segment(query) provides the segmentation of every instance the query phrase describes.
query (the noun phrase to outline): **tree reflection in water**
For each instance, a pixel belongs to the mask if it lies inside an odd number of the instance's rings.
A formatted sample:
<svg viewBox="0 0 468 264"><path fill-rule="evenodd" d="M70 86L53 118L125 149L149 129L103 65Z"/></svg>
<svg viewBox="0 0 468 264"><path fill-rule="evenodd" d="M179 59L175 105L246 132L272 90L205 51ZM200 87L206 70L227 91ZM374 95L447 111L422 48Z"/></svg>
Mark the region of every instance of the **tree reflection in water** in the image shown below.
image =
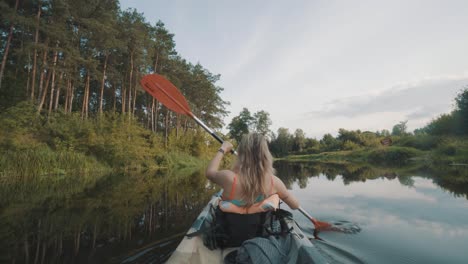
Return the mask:
<svg viewBox="0 0 468 264"><path fill-rule="evenodd" d="M216 190L206 181L203 172L166 172L155 174L145 174L133 173L106 175L78 175L60 176L27 182L12 182L2 179L0 193L0 263L89 263L120 262L125 259L133 259L138 256L137 262L162 262L168 257L211 196ZM310 177L324 176L330 180L336 180L340 175L346 185L352 182L379 178L398 179L402 184L410 186L413 184L412 176L431 178L436 184L458 196L468 197L468 169L461 167L434 167L423 165L400 168L379 168L366 164L341 164L274 162L277 173L289 188L296 182L302 189L306 187Z"/></svg>
<svg viewBox="0 0 468 264"><path fill-rule="evenodd" d="M79 175L69 176L58 179L45 179L34 182L2 182L0 193L0 219L1 253L0 262L33 263L100 263L110 261L109 256L117 258L132 249L143 247L149 243L185 232L209 199L214 190L208 185L202 171L193 173L175 172L167 172L151 175L132 173L112 175ZM173 250L177 242L159 250L169 252Z"/></svg>
<svg viewBox="0 0 468 264"><path fill-rule="evenodd" d="M344 164L312 162L298 162L276 161L274 165L278 175L289 189L296 181L300 188L306 188L309 177L318 177L322 175L332 182L337 176L341 176L345 185L357 181L364 182L369 179L386 178L391 180L398 179L401 184L408 186L413 186L414 182L411 176L418 176L432 179L434 183L458 197L464 197L468 199L468 167L456 166L438 166L423 164L415 164L405 167L394 167L388 168L376 167L369 164L354 164L348 163Z"/></svg>

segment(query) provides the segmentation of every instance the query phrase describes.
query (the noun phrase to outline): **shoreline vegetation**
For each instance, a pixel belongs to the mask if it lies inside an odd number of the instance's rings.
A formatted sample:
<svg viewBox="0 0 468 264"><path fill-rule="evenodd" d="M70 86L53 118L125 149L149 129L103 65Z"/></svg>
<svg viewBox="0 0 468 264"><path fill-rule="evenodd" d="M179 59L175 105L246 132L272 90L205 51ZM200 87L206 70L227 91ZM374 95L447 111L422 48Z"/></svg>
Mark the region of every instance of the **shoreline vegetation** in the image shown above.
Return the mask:
<svg viewBox="0 0 468 264"><path fill-rule="evenodd" d="M166 143L163 135L154 133L144 127L136 120L129 119L127 115L116 113L107 113L99 117L83 120L79 114L66 114L59 111L48 116L38 115L34 104L24 102L8 109L0 115L0 180L11 180L15 179L30 180L34 178L55 177L62 175L74 175L94 173L105 174L110 172L133 171L149 172L164 169L181 170L185 169L194 170L205 165L218 146L205 132L197 129L182 131L178 134L175 130L169 133Z"/></svg>
<svg viewBox="0 0 468 264"><path fill-rule="evenodd" d="M392 146L387 147L383 146L375 148L352 150L346 150L325 152L313 154L305 154L289 155L277 160L300 161L309 161L340 164L357 163L364 163L379 166L389 166L393 167L406 165L412 163L463 166L468 166L468 139L462 138L440 138L439 141L444 142L461 142L457 145L448 143L442 143L436 148L429 150L422 150L414 147Z"/></svg>

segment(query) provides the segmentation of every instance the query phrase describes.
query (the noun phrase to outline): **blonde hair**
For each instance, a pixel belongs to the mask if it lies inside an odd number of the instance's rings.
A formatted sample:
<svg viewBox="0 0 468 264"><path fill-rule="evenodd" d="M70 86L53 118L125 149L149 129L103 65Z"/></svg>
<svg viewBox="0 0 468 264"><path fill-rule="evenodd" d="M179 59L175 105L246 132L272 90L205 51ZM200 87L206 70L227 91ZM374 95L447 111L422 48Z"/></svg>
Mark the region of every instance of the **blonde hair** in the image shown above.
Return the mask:
<svg viewBox="0 0 468 264"><path fill-rule="evenodd" d="M267 194L265 187L267 180L267 176L273 176L274 171L273 164L273 159L268 147L267 141L263 135L256 133L250 133L244 135L238 147L238 157L235 165L238 170L240 186L242 184L242 200L249 206L255 203L258 196L262 195L266 196Z"/></svg>

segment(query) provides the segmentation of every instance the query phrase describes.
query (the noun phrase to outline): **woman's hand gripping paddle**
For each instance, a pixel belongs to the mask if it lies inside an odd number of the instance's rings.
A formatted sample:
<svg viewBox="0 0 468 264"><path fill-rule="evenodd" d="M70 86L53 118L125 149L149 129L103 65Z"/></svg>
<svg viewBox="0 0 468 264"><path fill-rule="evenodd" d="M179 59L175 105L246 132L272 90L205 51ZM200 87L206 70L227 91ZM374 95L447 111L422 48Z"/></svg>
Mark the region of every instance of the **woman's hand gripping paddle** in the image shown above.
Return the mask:
<svg viewBox="0 0 468 264"><path fill-rule="evenodd" d="M179 90L169 81L162 76L157 74L148 74L141 79L140 82L141 86L151 95L169 109L177 113L191 117L193 119L219 142L223 144L223 140L211 129L207 126L191 112L190 108L185 98ZM317 231L333 230L336 231L342 230L327 222L319 221L312 217L300 206L299 211L311 221L314 225ZM233 150L232 150L233 154L238 154Z"/></svg>

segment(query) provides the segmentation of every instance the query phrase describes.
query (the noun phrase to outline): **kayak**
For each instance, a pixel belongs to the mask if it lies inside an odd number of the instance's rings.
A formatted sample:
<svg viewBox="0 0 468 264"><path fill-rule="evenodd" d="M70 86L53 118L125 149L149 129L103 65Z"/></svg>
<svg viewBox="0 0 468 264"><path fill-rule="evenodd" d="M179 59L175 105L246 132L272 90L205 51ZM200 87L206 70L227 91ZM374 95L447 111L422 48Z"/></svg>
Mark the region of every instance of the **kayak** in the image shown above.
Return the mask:
<svg viewBox="0 0 468 264"><path fill-rule="evenodd" d="M188 263L192 264L213 263L223 263L226 255L239 248L230 248L210 250L204 245L202 235L200 234L195 236L185 236L166 263ZM293 246L285 250L288 256L287 261L282 263L330 263L335 261L329 261L323 254L302 231L298 224L294 220L290 219L287 223L288 227L291 231L289 237L288 245L293 245ZM213 196L209 202L204 208L186 234L192 234L198 231L202 228L205 221L212 221L210 210L213 206L217 206L219 200L222 192L213 195ZM303 251L306 253L296 254L293 256L289 256L292 254L288 251Z"/></svg>

